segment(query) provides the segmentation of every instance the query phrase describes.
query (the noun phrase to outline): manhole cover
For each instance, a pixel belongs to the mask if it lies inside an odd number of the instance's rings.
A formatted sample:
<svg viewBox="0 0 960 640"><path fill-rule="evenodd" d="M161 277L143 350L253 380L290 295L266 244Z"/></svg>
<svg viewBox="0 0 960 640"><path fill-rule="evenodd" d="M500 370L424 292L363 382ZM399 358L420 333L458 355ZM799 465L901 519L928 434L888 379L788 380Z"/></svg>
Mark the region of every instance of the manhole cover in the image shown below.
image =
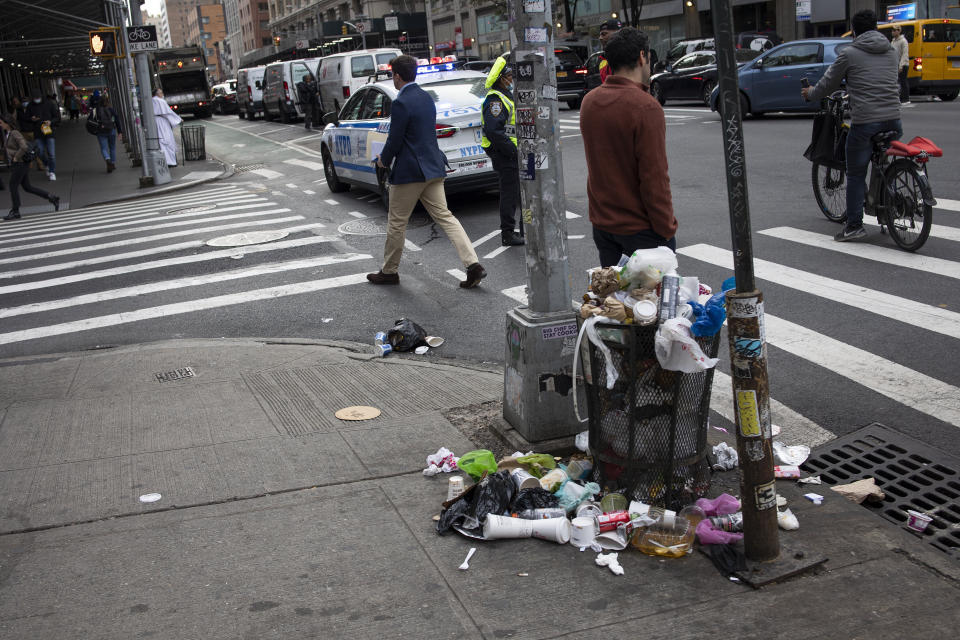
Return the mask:
<svg viewBox="0 0 960 640"><path fill-rule="evenodd" d="M239 233L215 238L207 241L205 245L220 247L234 247L265 243L281 239L289 235L288 231L275 230L277 231L260 231Z"/></svg>
<svg viewBox="0 0 960 640"><path fill-rule="evenodd" d="M175 370L166 372L160 372L155 374L157 381L162 383L172 381L193 377L196 375L192 367L186 366L188 367L179 368Z"/></svg>
<svg viewBox="0 0 960 640"><path fill-rule="evenodd" d="M166 212L168 215L173 214L185 214L196 213L213 210L217 208L217 204L212 204L210 205L204 205L186 208L176 209L170 210Z"/></svg>
<svg viewBox="0 0 960 640"><path fill-rule="evenodd" d="M266 167L263 163L257 163L255 164L241 165L237 165L233 168L235 173L241 173L251 171L257 169L261 169Z"/></svg>
<svg viewBox="0 0 960 640"><path fill-rule="evenodd" d="M337 230L342 234L353 235L386 235L387 229L387 219L378 219L364 218L349 221L340 225ZM428 215L413 215L409 220L407 228L417 228L426 226L432 222Z"/></svg>
<svg viewBox="0 0 960 640"><path fill-rule="evenodd" d="M830 485L845 484L872 476L887 496L882 503L863 505L887 520L906 527L909 510L922 512L934 518L922 535L918 534L923 540L954 557L960 556L960 461L918 440L892 430L878 423L873 424L838 438L815 449L801 468L808 473L820 475L824 483Z"/></svg>

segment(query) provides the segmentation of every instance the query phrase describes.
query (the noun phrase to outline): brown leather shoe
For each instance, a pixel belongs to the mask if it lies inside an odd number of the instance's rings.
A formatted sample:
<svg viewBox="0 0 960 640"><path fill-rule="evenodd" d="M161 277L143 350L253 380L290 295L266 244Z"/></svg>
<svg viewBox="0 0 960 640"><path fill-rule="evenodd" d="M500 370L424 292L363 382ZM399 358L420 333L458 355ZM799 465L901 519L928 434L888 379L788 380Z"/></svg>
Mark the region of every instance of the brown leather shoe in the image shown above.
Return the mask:
<svg viewBox="0 0 960 640"><path fill-rule="evenodd" d="M380 271L366 275L369 282L380 285L383 284L394 285L399 283L399 274L387 274Z"/></svg>
<svg viewBox="0 0 960 640"><path fill-rule="evenodd" d="M487 276L487 273L480 263L474 263L467 268L466 276L467 280L460 283L460 288L473 288L480 284L481 280Z"/></svg>

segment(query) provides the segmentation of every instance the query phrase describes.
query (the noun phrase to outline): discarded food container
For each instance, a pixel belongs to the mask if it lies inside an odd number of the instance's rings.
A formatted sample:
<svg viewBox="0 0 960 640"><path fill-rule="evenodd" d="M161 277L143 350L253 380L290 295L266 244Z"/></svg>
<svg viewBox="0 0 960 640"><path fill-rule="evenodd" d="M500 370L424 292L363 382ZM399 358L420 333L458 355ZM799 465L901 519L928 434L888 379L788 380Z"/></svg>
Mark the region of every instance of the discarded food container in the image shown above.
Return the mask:
<svg viewBox="0 0 960 640"><path fill-rule="evenodd" d="M618 525L628 523L630 520L629 514L625 511L614 511L616 512L604 513L595 518L598 532L602 533L616 529Z"/></svg>
<svg viewBox="0 0 960 640"><path fill-rule="evenodd" d="M573 546L581 548L590 546L593 542L597 534L596 525L596 518L580 517L575 517L571 523L571 537L570 541Z"/></svg>
<svg viewBox="0 0 960 640"><path fill-rule="evenodd" d="M583 459L573 459L567 466L567 473L571 480L580 480L585 478L593 469L593 464L591 461Z"/></svg>
<svg viewBox="0 0 960 640"><path fill-rule="evenodd" d="M908 528L920 533L924 532L927 527L932 521L932 517L926 514L913 510L908 510L907 512L909 520L907 524Z"/></svg>
<svg viewBox="0 0 960 640"><path fill-rule="evenodd" d="M454 476L449 478L448 483L447 501L454 499L463 493L464 487L463 478L460 476Z"/></svg>
<svg viewBox="0 0 960 640"><path fill-rule="evenodd" d="M627 509L629 502L623 494L617 493L609 493L602 498L600 505L604 513L609 513L623 511Z"/></svg>
<svg viewBox="0 0 960 640"><path fill-rule="evenodd" d="M569 542L571 534L571 522L565 518L553 518L545 520L528 520L492 514L488 514L483 525L484 538L490 540L494 539L534 537L563 544Z"/></svg>
<svg viewBox="0 0 960 640"><path fill-rule="evenodd" d="M775 465L774 468L775 477L779 479L800 479L800 470L799 466L793 465Z"/></svg>
<svg viewBox="0 0 960 640"><path fill-rule="evenodd" d="M539 481L542 488L552 493L556 491L569 477L566 472L559 468L552 470L543 476Z"/></svg>
<svg viewBox="0 0 960 640"><path fill-rule="evenodd" d="M697 526L706 516L701 508L694 506L687 506L675 517L666 512L659 522L642 531L638 531L633 540L633 545L642 552L648 555L678 558L691 552Z"/></svg>
<svg viewBox="0 0 960 640"><path fill-rule="evenodd" d="M431 347L436 348L442 346L445 342L444 338L436 336L427 336L425 339L426 343Z"/></svg>
<svg viewBox="0 0 960 640"><path fill-rule="evenodd" d="M546 508L526 509L517 514L519 518L530 520L536 520L566 517L566 510L558 507L554 507L550 508Z"/></svg>
<svg viewBox="0 0 960 640"><path fill-rule="evenodd" d="M576 512L576 517L588 517L592 519L602 514L603 512L601 507L596 502L584 502L577 507Z"/></svg>
<svg viewBox="0 0 960 640"><path fill-rule="evenodd" d="M654 323L657 318L657 304L650 300L640 300L633 306L634 319L637 324L646 325Z"/></svg>
<svg viewBox="0 0 960 640"><path fill-rule="evenodd" d="M522 468L516 468L510 471L510 473L517 487L517 490L536 488L541 486L539 478L538 479Z"/></svg>

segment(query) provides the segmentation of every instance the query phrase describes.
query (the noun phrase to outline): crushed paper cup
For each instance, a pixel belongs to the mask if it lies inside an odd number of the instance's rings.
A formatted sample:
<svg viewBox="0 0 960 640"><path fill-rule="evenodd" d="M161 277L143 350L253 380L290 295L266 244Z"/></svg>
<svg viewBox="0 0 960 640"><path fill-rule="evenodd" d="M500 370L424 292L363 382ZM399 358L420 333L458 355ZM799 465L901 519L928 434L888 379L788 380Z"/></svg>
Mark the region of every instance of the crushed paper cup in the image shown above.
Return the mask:
<svg viewBox="0 0 960 640"><path fill-rule="evenodd" d="M160 493L147 493L139 496L139 501L143 503L151 503L159 501L162 497Z"/></svg>
<svg viewBox="0 0 960 640"><path fill-rule="evenodd" d="M444 344L445 340L444 338L436 336L428 336L424 339L429 346L434 348L439 347Z"/></svg>

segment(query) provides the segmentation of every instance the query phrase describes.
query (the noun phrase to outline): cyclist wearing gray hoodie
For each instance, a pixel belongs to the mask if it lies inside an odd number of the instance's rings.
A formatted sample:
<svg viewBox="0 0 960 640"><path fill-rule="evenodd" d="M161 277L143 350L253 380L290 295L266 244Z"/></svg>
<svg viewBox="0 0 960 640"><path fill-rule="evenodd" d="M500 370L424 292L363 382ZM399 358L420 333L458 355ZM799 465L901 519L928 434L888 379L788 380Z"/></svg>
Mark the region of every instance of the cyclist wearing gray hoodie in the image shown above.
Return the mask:
<svg viewBox="0 0 960 640"><path fill-rule="evenodd" d="M834 237L838 242L853 240L867 236L863 224L863 206L866 189L866 175L873 147L872 136L883 131L897 131L902 135L898 77L899 65L898 54L884 35L876 30L877 23L874 11L865 10L854 15L851 22L855 38L852 45L843 49L815 87L802 89L803 97L809 101L818 101L840 88L841 82L845 80L851 108L851 125L846 144L847 206L845 227Z"/></svg>

